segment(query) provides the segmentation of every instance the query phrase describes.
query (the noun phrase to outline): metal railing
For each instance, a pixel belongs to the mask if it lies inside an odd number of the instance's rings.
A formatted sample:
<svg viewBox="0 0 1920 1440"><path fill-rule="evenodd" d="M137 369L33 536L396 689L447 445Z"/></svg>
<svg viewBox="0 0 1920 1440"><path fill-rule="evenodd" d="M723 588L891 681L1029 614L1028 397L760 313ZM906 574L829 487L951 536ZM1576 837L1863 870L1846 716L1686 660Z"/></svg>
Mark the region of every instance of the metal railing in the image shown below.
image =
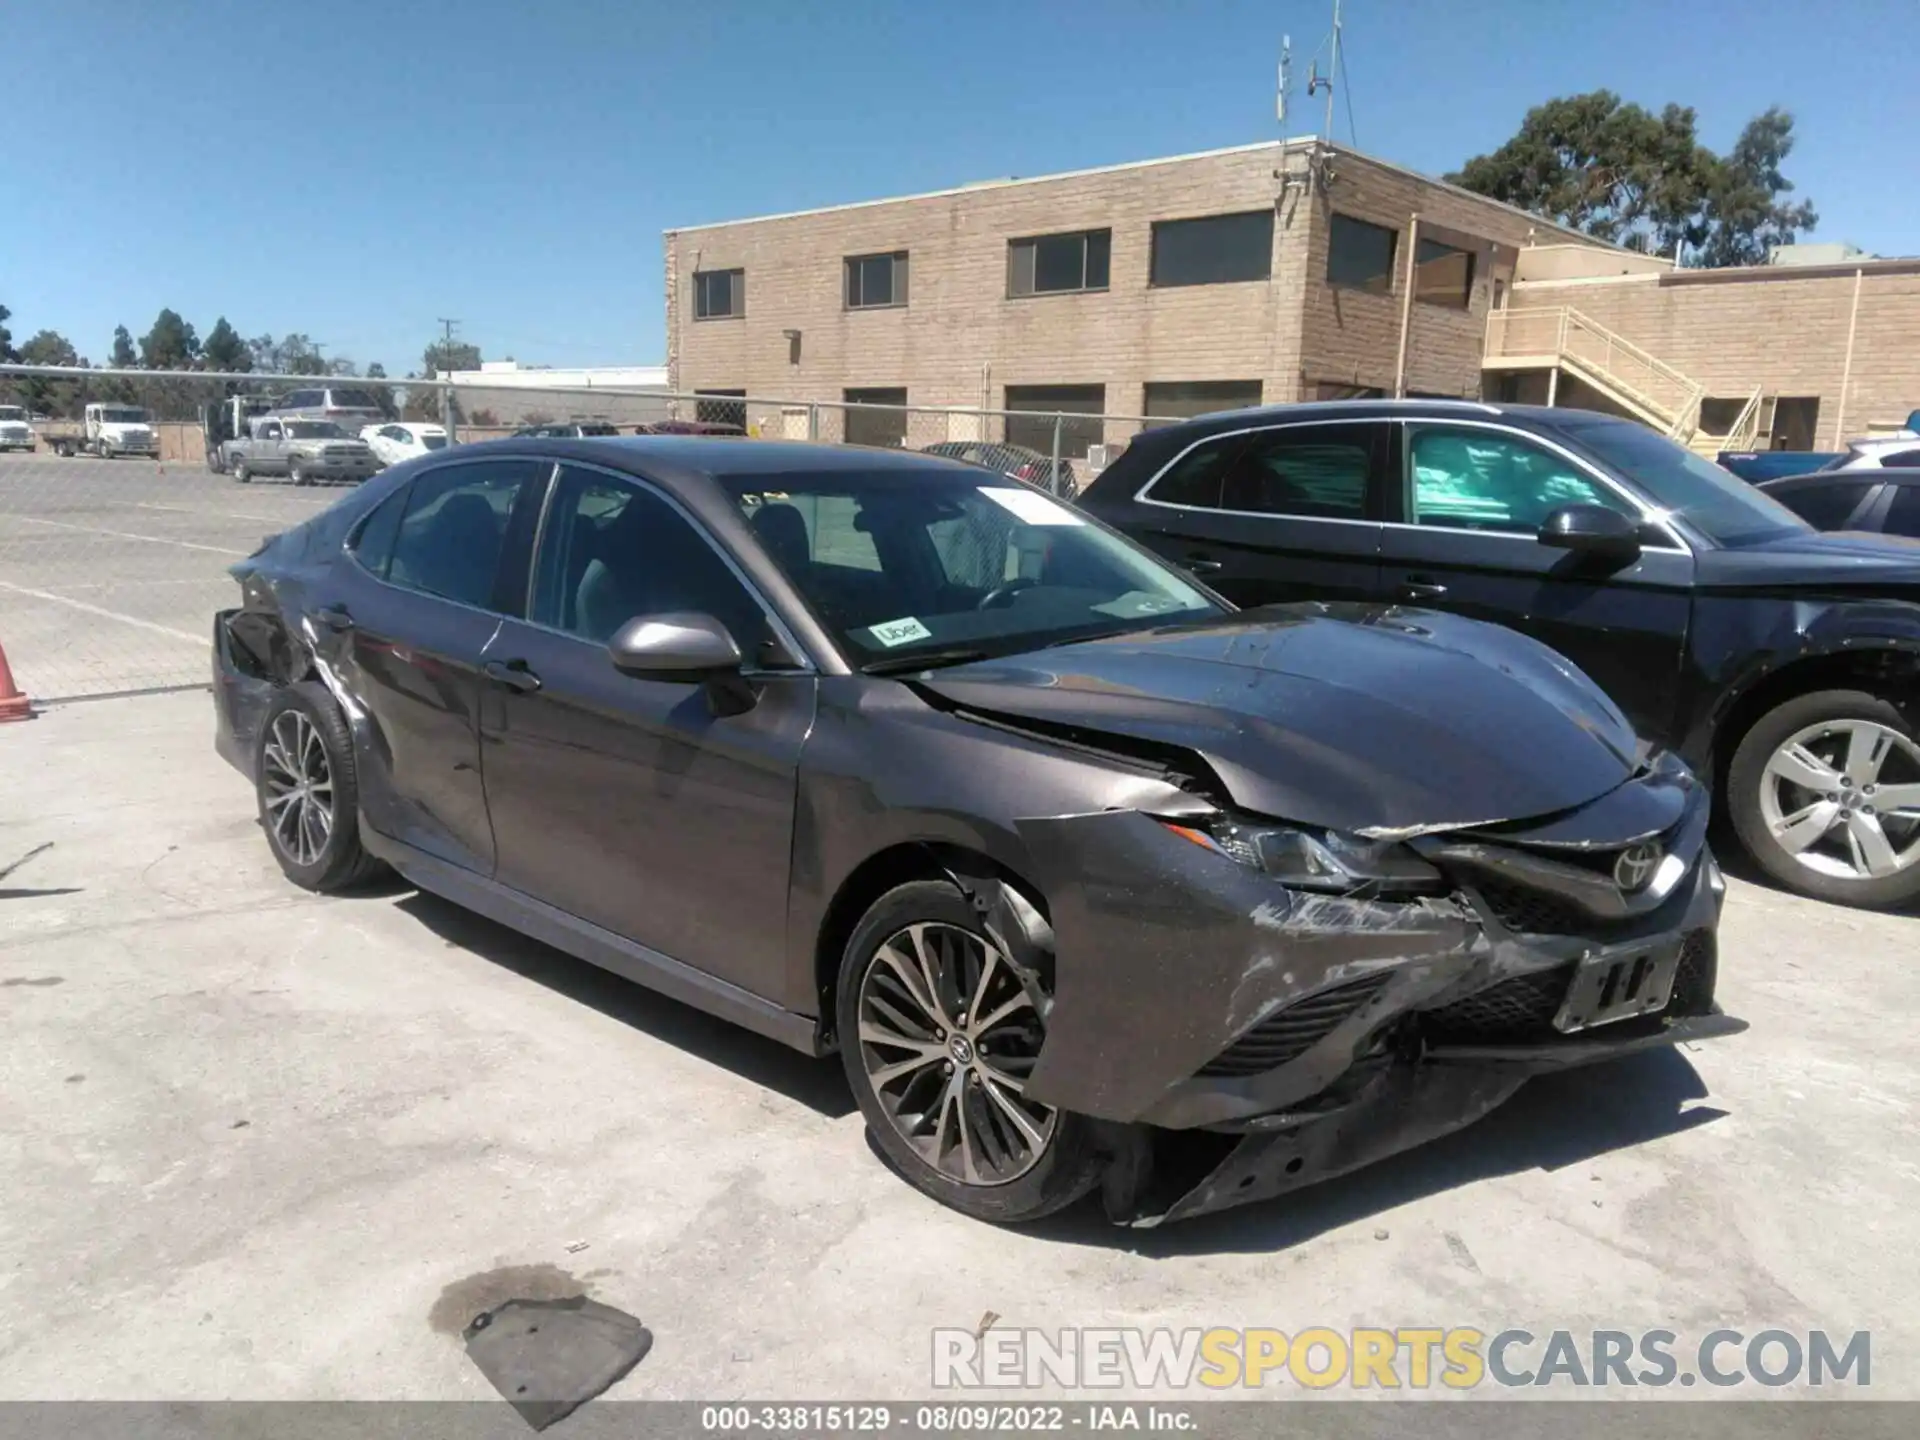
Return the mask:
<svg viewBox="0 0 1920 1440"><path fill-rule="evenodd" d="M227 568L256 549L262 537L299 523L337 500L342 490L324 479L296 487L286 475L256 473L243 485L201 430L202 407L245 393L270 403L294 389L347 388L371 392L391 421L443 424L455 445L512 435L529 425L574 425L621 434L659 430L734 431L755 439L869 444L941 453L993 466L1067 496L1081 488L1144 428L1167 421L1141 416L920 405L879 405L824 398L781 399L728 393L672 393L638 387L538 388L427 380L0 366L0 405L21 405L33 413L34 450L0 454L0 638L21 687L41 701L206 684L212 615L238 599ZM84 434L85 407L98 402L141 409L157 442L157 458L62 458L50 441Z"/></svg>
<svg viewBox="0 0 1920 1440"><path fill-rule="evenodd" d="M1547 361L1564 367L1629 406L1675 439L1685 440L1696 430L1705 387L1668 363L1570 306L1494 311L1489 317L1485 354L1489 360L1522 359Z"/></svg>

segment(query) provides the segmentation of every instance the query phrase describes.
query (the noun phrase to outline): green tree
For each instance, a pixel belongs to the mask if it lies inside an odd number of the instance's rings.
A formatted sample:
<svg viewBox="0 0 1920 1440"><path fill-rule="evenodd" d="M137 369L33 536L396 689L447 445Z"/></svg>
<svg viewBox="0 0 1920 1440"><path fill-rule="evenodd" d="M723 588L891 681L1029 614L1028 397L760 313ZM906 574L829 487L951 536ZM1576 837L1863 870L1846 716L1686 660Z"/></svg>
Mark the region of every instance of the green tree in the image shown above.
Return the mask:
<svg viewBox="0 0 1920 1440"><path fill-rule="evenodd" d="M123 325L116 327L112 342L110 362L112 368L126 369L137 368L139 363L133 340L127 328Z"/></svg>
<svg viewBox="0 0 1920 1440"><path fill-rule="evenodd" d="M1780 169L1794 145L1792 116L1776 105L1748 123L1730 152L1718 162L1709 194L1708 210L1716 223L1694 263L1706 266L1750 265L1764 263L1771 247L1793 243L1800 232L1814 230L1819 218L1811 201L1791 203L1783 198L1796 189Z"/></svg>
<svg viewBox="0 0 1920 1440"><path fill-rule="evenodd" d="M200 354L200 343L192 326L170 308L162 308L151 330L140 341L141 359L144 369L187 369Z"/></svg>
<svg viewBox="0 0 1920 1440"><path fill-rule="evenodd" d="M1750 122L1728 156L1717 156L1697 139L1695 111L1670 103L1657 115L1606 90L1551 100L1528 111L1517 133L1497 150L1471 159L1447 180L1628 248L1668 255L1680 253L1687 263L1706 265L1758 263L1770 244L1786 243L1817 219L1810 204L1787 205L1779 198L1793 189L1778 167L1792 146L1792 117L1776 107Z"/></svg>
<svg viewBox="0 0 1920 1440"><path fill-rule="evenodd" d="M365 373L367 379L385 379L387 373L380 361L370 362Z"/></svg>
<svg viewBox="0 0 1920 1440"><path fill-rule="evenodd" d="M217 321L201 346L201 353L208 369L225 372L242 372L252 369L252 351L223 315Z"/></svg>
<svg viewBox="0 0 1920 1440"><path fill-rule="evenodd" d="M440 341L428 346L423 355L424 373L427 378L433 378L450 371L478 370L482 362L480 348L470 343L458 341Z"/></svg>
<svg viewBox="0 0 1920 1440"><path fill-rule="evenodd" d="M80 382L41 376L22 377L21 388L24 402L32 412L58 416L76 415L85 402L85 392ZM78 367L84 364L71 342L57 332L43 329L22 345L17 352L19 363L46 366Z"/></svg>
<svg viewBox="0 0 1920 1440"><path fill-rule="evenodd" d="M12 346L12 335L5 322L11 317L11 312L4 304L0 304L0 363L13 363L17 355Z"/></svg>

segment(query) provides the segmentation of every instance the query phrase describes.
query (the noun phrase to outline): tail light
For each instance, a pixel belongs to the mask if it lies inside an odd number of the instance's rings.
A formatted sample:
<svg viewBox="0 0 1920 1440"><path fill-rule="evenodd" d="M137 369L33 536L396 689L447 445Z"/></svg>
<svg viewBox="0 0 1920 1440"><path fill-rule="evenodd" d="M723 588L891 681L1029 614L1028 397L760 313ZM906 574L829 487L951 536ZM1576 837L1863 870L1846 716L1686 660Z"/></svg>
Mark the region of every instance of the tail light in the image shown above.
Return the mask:
<svg viewBox="0 0 1920 1440"><path fill-rule="evenodd" d="M1036 480L1038 473L1038 469L1033 463L1029 462L1021 465L1014 473L1014 477L1030 482Z"/></svg>

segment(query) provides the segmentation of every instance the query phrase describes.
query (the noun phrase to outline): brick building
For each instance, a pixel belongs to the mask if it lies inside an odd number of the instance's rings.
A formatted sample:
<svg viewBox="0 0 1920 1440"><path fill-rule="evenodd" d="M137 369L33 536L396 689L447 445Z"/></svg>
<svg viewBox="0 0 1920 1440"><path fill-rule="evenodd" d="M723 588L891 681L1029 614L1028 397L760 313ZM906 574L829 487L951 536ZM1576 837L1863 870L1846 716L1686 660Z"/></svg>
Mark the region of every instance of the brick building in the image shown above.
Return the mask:
<svg viewBox="0 0 1920 1440"><path fill-rule="evenodd" d="M1503 297L1519 250L1531 241L1591 242L1513 208L1345 149L1312 141L1277 143L667 232L668 365L673 389L789 399L1166 417L1253 403L1379 391L1477 397L1487 312ZM1067 448L1125 438L1127 427L1074 426ZM898 443L885 416L858 417L856 438Z"/></svg>
<svg viewBox="0 0 1920 1440"><path fill-rule="evenodd" d="M1830 262L1699 272L1609 246L1500 203L1336 145L1306 139L670 231L665 237L669 388L710 393L713 418L736 418L738 395L798 403L757 417L790 433L889 444L1000 437L1046 449L1053 424L975 417L808 409L808 401L1120 416L1178 416L1248 404L1393 393L1545 401L1627 412L1708 452L1726 445L1822 446L1920 406L1920 261L1887 261L1805 249ZM1068 423L1061 439L1068 454L1127 439L1137 426L1112 418Z"/></svg>

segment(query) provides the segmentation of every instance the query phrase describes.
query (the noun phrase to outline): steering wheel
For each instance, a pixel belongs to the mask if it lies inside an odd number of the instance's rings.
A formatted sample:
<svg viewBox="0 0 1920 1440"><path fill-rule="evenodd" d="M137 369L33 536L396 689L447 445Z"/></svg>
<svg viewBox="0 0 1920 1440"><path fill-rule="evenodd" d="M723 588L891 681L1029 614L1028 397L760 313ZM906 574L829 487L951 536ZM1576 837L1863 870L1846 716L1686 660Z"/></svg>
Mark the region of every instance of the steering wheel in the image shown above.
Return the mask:
<svg viewBox="0 0 1920 1440"><path fill-rule="evenodd" d="M1015 594L1038 583L1035 579L1028 577L1020 577L1006 582L992 589L979 600L976 610L986 610L996 608L1010 601Z"/></svg>

